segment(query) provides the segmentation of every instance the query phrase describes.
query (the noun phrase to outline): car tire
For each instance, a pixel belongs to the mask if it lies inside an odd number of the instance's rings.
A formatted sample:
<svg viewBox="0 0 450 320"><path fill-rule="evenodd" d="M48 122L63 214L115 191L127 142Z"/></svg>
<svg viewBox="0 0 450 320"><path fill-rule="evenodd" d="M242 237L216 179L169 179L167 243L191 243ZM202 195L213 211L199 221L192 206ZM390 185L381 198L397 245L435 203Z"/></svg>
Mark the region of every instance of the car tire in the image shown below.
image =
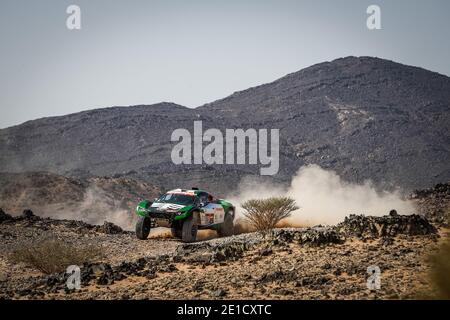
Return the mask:
<svg viewBox="0 0 450 320"><path fill-rule="evenodd" d="M151 222L150 218L146 217L139 217L137 222L136 225L136 234L137 238L141 240L145 240L147 239L151 229Z"/></svg>
<svg viewBox="0 0 450 320"><path fill-rule="evenodd" d="M224 237L233 235L234 233L234 221L233 223L234 217L234 213L231 209L225 214L225 218L223 223L218 226L217 232L220 237Z"/></svg>
<svg viewBox="0 0 450 320"><path fill-rule="evenodd" d="M193 215L191 215L191 216L185 219L182 226L181 235L182 241L187 243L195 241L196 239L198 228L197 224L195 223Z"/></svg>

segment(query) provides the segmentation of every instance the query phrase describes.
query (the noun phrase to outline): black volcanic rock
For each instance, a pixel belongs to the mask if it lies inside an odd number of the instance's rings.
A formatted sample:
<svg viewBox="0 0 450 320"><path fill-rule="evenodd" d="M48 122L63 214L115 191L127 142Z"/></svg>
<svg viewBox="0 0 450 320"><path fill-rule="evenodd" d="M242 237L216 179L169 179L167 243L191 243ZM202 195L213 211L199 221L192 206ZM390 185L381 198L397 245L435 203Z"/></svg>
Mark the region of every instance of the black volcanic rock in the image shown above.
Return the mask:
<svg viewBox="0 0 450 320"><path fill-rule="evenodd" d="M164 103L148 106L117 107L87 111L60 117L45 118L0 130L0 159L3 171L17 172L42 170L75 176L84 175L121 175L141 178L166 188L197 185L221 194L229 193L244 175L259 175L259 165L192 165L174 166L170 157L173 144L170 140L172 131L178 128L188 128L192 133L194 120L203 120L203 130L210 128L253 128L280 129L280 171L273 179L280 182L288 182L293 174L303 165L312 164L335 170L347 180L359 182L370 179L382 186L400 186L409 190L426 187L450 178L450 78L430 71L377 58L363 57L349 57L321 63L288 75L276 81L235 93L224 99L193 109L170 103Z"/></svg>
<svg viewBox="0 0 450 320"><path fill-rule="evenodd" d="M432 222L439 225L446 226L450 225L450 183L440 183L431 188L420 190L416 190L411 196L412 199L416 201L418 208L420 213L427 217Z"/></svg>
<svg viewBox="0 0 450 320"><path fill-rule="evenodd" d="M340 233L336 231L334 227L319 227L315 227L303 229L276 229L272 230L272 236L280 243L288 243L293 242L305 245L318 246L330 244L336 244L343 243L346 239Z"/></svg>
<svg viewBox="0 0 450 320"><path fill-rule="evenodd" d="M401 234L410 236L423 235L433 235L437 233L437 229L424 217L414 214L412 215L392 215L379 217L359 215L351 215L345 218L345 220L336 226L336 230L347 237L376 238L396 237L396 235Z"/></svg>
<svg viewBox="0 0 450 320"><path fill-rule="evenodd" d="M110 222L105 221L103 225L97 227L97 231L100 232L107 234L119 234L123 233L123 229L120 227Z"/></svg>
<svg viewBox="0 0 450 320"><path fill-rule="evenodd" d="M36 217L33 212L29 209L25 209L22 214L22 218L27 219L32 219Z"/></svg>
<svg viewBox="0 0 450 320"><path fill-rule="evenodd" d="M3 223L1 222L12 220L13 218L12 216L4 212L3 209L0 208L0 223Z"/></svg>

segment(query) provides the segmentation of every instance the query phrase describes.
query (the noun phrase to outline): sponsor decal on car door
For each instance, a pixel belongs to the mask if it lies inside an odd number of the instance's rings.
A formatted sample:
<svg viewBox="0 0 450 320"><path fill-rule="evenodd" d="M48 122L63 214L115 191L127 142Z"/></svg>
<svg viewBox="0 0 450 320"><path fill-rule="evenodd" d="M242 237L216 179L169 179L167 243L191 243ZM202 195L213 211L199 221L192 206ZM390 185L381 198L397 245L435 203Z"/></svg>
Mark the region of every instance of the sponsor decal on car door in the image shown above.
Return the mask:
<svg viewBox="0 0 450 320"><path fill-rule="evenodd" d="M222 223L224 220L224 210L222 206L218 204L214 203L210 203L203 207L203 211L204 211L201 215L201 224L204 225L208 225Z"/></svg>

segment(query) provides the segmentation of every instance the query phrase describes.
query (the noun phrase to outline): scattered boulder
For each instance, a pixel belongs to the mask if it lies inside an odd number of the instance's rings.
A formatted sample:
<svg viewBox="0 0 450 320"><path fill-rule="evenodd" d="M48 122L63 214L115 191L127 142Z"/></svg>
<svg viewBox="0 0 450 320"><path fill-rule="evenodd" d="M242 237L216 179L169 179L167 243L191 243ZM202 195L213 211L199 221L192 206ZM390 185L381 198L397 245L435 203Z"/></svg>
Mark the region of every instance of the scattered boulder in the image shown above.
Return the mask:
<svg viewBox="0 0 450 320"><path fill-rule="evenodd" d="M90 274L94 276L98 276L102 275L106 272L112 270L110 265L105 263L92 263L85 267L88 268Z"/></svg>
<svg viewBox="0 0 450 320"><path fill-rule="evenodd" d="M222 289L217 289L219 290L215 290L211 292L210 293L211 297L219 298L222 297L226 296L227 292L226 291Z"/></svg>
<svg viewBox="0 0 450 320"><path fill-rule="evenodd" d="M426 189L420 190L415 190L411 197L414 198L420 198L428 196L433 195L437 197L450 194L450 183L439 183L434 186L434 187Z"/></svg>
<svg viewBox="0 0 450 320"><path fill-rule="evenodd" d="M238 237L231 237L224 241L196 243L191 243L181 244L177 249L173 259L175 261L179 261L203 263L222 262L228 260L236 260L242 257L243 253L251 248L254 243L248 242L243 240Z"/></svg>
<svg viewBox="0 0 450 320"><path fill-rule="evenodd" d="M322 245L331 244L337 244L345 242L345 238L332 227L313 227L311 228L295 229L291 228L287 229L275 229L272 231L272 235L276 242L286 243L295 242L304 245L318 246Z"/></svg>
<svg viewBox="0 0 450 320"><path fill-rule="evenodd" d="M414 201L415 201L419 209L419 213L423 215L433 223L447 227L450 225L450 183L441 183L436 185L432 188L421 190L417 190L409 197Z"/></svg>
<svg viewBox="0 0 450 320"><path fill-rule="evenodd" d="M173 264L164 264L160 266L159 265L158 270L159 272L163 272L170 273L178 270L176 266ZM154 275L154 272L153 273Z"/></svg>
<svg viewBox="0 0 450 320"><path fill-rule="evenodd" d="M347 237L354 236L360 238L369 238L394 237L399 234L412 236L419 235L432 235L437 233L437 229L424 217L419 215L397 215L392 215L379 217L359 215L351 215L336 226L336 230Z"/></svg>
<svg viewBox="0 0 450 320"><path fill-rule="evenodd" d="M380 244L383 246L389 246L393 244L394 244L394 238L390 237L382 237L380 240Z"/></svg>
<svg viewBox="0 0 450 320"><path fill-rule="evenodd" d="M258 283L280 282L288 282L295 281L298 279L298 275L296 271L294 270L275 270L277 271L273 271L265 273L264 273L256 279L257 284Z"/></svg>
<svg viewBox="0 0 450 320"><path fill-rule="evenodd" d="M75 229L81 232L86 231L93 230L91 229L99 228L99 226L94 226L82 221L72 220L52 220L49 222L53 223L57 223L62 224L66 227Z"/></svg>
<svg viewBox="0 0 450 320"><path fill-rule="evenodd" d="M265 242L266 246L258 251L260 257L271 255L273 246L283 246L289 243L297 243L303 245L318 246L330 244L339 244L345 242L345 237L332 227L314 227L312 228L304 228L300 229L294 228L285 228L272 230L268 237L262 237L257 233L252 233L244 235L234 236L224 239L218 239L206 242L180 244L171 260L177 262L199 263L205 264L237 260L243 256L245 252L253 248L256 244ZM249 241L252 236L253 240Z"/></svg>
<svg viewBox="0 0 450 320"><path fill-rule="evenodd" d="M105 221L103 225L96 228L96 231L107 234L120 234L124 232L122 228L110 222Z"/></svg>
<svg viewBox="0 0 450 320"><path fill-rule="evenodd" d="M398 214L396 210L394 209L389 212L389 216L394 217L394 216L398 216Z"/></svg>
<svg viewBox="0 0 450 320"><path fill-rule="evenodd" d="M101 262L91 263L86 263L81 266L81 283L83 286L92 283L100 286L113 285L115 281L119 281L125 279L128 275L142 276L148 279L153 279L157 276L156 272L174 272L178 270L174 265L165 260L156 261L158 259L150 258L141 258L131 262L124 262L117 266L112 266L108 263ZM40 290L44 290L47 292L55 292L66 289L66 281L70 275L65 272L44 276L34 278L32 282L27 285L27 292L23 295L34 295ZM71 293L75 291L66 291L66 293Z"/></svg>
<svg viewBox="0 0 450 320"><path fill-rule="evenodd" d="M263 249L259 250L259 255L263 257L264 256L268 256L272 254L273 252L274 251L270 248L261 248Z"/></svg>
<svg viewBox="0 0 450 320"><path fill-rule="evenodd" d="M0 208L0 223L1 223L5 221L13 220L13 217L10 215L6 213Z"/></svg>
<svg viewBox="0 0 450 320"><path fill-rule="evenodd" d="M24 209L21 217L24 219L31 220L36 220L40 218L36 216L35 216L32 210L28 209Z"/></svg>
<svg viewBox="0 0 450 320"><path fill-rule="evenodd" d="M236 260L241 257L245 251L247 251L250 247L246 242L238 241L233 242L227 242L214 248L213 251L211 262L217 262L229 260Z"/></svg>

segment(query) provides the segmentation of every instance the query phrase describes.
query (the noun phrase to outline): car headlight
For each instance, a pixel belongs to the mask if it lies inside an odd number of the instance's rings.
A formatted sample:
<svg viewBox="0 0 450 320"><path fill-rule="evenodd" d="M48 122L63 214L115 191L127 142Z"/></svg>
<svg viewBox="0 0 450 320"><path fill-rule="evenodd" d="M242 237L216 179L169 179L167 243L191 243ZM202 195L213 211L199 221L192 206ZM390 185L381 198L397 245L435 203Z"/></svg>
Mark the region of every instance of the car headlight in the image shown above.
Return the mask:
<svg viewBox="0 0 450 320"><path fill-rule="evenodd" d="M145 212L148 210L142 207L138 206L137 206L136 209L137 212Z"/></svg>

